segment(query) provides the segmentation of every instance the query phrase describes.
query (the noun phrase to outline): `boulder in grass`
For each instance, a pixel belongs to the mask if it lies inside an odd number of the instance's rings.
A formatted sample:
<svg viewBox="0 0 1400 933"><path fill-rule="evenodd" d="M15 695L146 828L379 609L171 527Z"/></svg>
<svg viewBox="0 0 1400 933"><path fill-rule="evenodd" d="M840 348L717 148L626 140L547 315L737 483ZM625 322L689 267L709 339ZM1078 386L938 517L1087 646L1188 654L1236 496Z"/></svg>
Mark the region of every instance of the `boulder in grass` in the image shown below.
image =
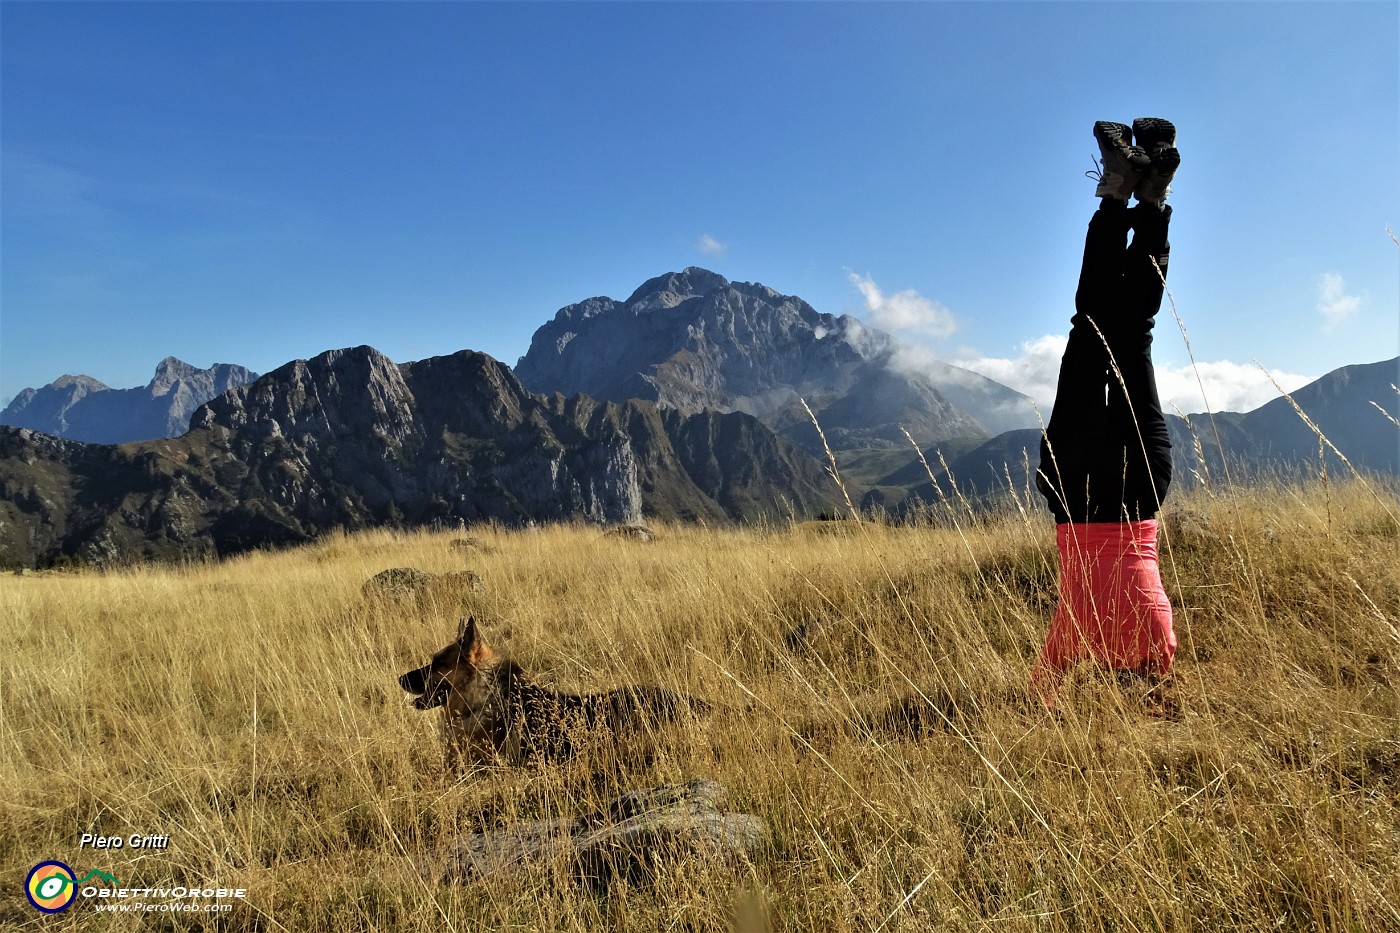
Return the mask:
<svg viewBox="0 0 1400 933"><path fill-rule="evenodd" d="M611 527L604 533L607 538L619 538L648 542L656 540L656 534L650 529L645 526L634 524L629 524Z"/></svg>
<svg viewBox="0 0 1400 933"><path fill-rule="evenodd" d="M485 591L484 582L478 573L468 570L446 572L436 577L430 584L440 592L446 592L463 596L478 596L483 595Z"/></svg>
<svg viewBox="0 0 1400 933"><path fill-rule="evenodd" d="M577 817L537 821L484 831L465 838L446 866L446 881L464 881L513 875L546 865L564 866L571 875L596 888L605 888L619 878L635 884L653 876L658 863L670 857L728 860L748 855L766 843L767 831L762 819L752 815L721 812L719 803L726 793L722 785L712 780L695 780L682 785L664 785L618 796L598 811Z"/></svg>
<svg viewBox="0 0 1400 933"><path fill-rule="evenodd" d="M411 567L399 567L385 570L366 581L362 588L364 598L402 602L415 601L427 598L448 598L467 599L484 594L484 582L477 572L466 570L438 574Z"/></svg>
<svg viewBox="0 0 1400 933"><path fill-rule="evenodd" d="M413 567L397 567L384 570L367 580L362 587L362 594L367 598L407 599L415 596L422 591L436 575Z"/></svg>

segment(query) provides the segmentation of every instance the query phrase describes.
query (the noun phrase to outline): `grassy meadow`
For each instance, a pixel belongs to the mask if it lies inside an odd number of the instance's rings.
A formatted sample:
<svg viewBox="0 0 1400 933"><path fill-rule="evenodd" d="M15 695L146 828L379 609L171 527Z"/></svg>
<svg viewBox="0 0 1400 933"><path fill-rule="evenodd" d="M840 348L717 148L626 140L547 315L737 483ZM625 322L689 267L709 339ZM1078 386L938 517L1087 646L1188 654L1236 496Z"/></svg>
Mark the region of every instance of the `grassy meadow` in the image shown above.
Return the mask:
<svg viewBox="0 0 1400 933"><path fill-rule="evenodd" d="M1074 673L1053 712L1027 700L1024 684L1054 608L1054 527L1047 514L1011 504L994 515L949 507L923 528L836 521L762 528L659 527L653 543L606 536L592 527L333 536L309 547L210 564L3 576L0 594L0 926L9 929L138 929L499 931L1308 930L1400 930L1400 505L1392 489L1320 480L1245 491L1174 493L1164 522L1162 567L1181 646L1167 695L1146 695L1087 668ZM656 736L650 756L587 755L565 766L447 771L435 713L414 711L395 679L450 640L463 613L545 685L580 691L658 682L714 702L719 712ZM619 792L696 778L722 781L732 810L762 817L769 843L749 860L662 859L653 876L594 891L544 866L523 876L450 883L438 876L460 838L487 827L589 811ZM21 894L28 869L45 858L109 872L129 888L192 883L248 889L227 914L98 914L88 902L48 918L31 909ZM397 566L478 572L486 591L407 604L365 598L360 587L376 572ZM79 834L169 834L168 849L79 850ZM912 727L885 713L909 699L936 711Z"/></svg>

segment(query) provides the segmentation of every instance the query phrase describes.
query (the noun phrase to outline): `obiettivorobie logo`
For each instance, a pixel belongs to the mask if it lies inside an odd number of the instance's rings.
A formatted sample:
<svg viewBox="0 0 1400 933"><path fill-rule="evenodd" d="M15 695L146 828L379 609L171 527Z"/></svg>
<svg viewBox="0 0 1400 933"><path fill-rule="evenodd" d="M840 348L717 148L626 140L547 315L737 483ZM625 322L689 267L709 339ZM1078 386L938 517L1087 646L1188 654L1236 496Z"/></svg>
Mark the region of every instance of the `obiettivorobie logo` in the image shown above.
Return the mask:
<svg viewBox="0 0 1400 933"><path fill-rule="evenodd" d="M33 908L46 913L58 913L68 908L73 902L80 886L94 879L99 879L118 887L121 883L111 874L94 869L81 879L76 879L73 870L64 863L51 860L40 863L32 868L26 879L26 895Z"/></svg>
<svg viewBox="0 0 1400 933"><path fill-rule="evenodd" d="M109 872L94 869L79 879L67 864L54 860L47 860L34 866L26 877L25 890L27 899L35 909L48 914L58 913L69 908L78 897L89 901L92 910L130 913L173 912L226 912L233 908L231 901L246 899L248 890L241 888L210 887L197 883L165 887L126 888Z"/></svg>

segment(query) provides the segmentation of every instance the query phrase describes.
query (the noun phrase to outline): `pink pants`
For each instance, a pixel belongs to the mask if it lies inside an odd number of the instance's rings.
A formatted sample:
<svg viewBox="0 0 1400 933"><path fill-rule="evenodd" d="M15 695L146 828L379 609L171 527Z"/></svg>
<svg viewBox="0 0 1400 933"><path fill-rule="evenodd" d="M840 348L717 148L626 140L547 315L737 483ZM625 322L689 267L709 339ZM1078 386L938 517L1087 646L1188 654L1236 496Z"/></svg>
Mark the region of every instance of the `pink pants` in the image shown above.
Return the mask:
<svg viewBox="0 0 1400 933"><path fill-rule="evenodd" d="M1164 674L1170 668L1177 645L1172 622L1172 609L1161 582L1157 554L1157 520L1153 519L1122 523L1059 524L1056 531L1059 554L1059 602L1044 647L1030 678L1033 686L1052 693L1062 674L1080 660L1091 659L1108 668L1147 674Z"/></svg>

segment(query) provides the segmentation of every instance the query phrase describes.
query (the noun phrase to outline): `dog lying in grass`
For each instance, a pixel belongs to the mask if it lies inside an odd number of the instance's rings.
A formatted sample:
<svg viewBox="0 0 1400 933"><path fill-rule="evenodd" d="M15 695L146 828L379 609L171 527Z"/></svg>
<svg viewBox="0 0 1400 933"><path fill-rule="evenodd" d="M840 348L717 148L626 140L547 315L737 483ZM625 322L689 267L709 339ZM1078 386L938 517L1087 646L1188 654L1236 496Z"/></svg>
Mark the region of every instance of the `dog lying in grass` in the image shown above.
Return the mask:
<svg viewBox="0 0 1400 933"><path fill-rule="evenodd" d="M582 695L555 691L531 682L518 664L500 654L482 639L473 616L463 622L457 639L437 652L426 666L404 673L398 680L404 690L416 696L412 706L423 711L442 706L449 761L454 766L504 759L514 765L566 760L575 756L590 736L615 736L623 732L643 733L662 723L674 721L686 714L702 714L711 711L708 703L659 686L628 686L605 692Z"/></svg>

